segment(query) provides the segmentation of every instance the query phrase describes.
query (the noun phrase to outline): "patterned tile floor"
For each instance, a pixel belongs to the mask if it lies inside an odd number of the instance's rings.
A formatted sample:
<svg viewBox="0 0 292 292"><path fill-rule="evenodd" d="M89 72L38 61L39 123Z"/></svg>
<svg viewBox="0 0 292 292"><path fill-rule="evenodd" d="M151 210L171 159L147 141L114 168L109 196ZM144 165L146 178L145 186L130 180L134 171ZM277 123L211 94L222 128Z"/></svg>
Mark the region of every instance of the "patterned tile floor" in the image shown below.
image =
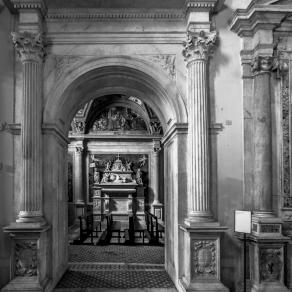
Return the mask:
<svg viewBox="0 0 292 292"><path fill-rule="evenodd" d="M71 245L69 248L69 263L68 270L56 287L56 291L64 288L68 289L85 288L111 288L115 289L120 288L126 289L135 288L141 288L141 291L146 288L161 288L175 290L174 286L169 276L164 269L164 247L158 246L126 246L120 245L98 246Z"/></svg>
<svg viewBox="0 0 292 292"><path fill-rule="evenodd" d="M160 264L164 264L164 246L135 246L115 245L101 246L73 245L69 245L69 262L103 262L134 263L145 263Z"/></svg>

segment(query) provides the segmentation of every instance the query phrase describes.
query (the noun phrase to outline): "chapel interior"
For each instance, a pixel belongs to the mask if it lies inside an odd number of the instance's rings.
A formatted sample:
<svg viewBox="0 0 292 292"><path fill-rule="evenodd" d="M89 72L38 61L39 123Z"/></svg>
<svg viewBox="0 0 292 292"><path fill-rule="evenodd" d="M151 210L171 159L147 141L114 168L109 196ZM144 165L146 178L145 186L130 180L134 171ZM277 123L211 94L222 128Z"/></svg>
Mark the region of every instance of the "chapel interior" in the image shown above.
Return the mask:
<svg viewBox="0 0 292 292"><path fill-rule="evenodd" d="M126 292L287 292L292 291L292 99L292 0L4 0L0 0L0 290L4 292L102 292L107 291Z"/></svg>

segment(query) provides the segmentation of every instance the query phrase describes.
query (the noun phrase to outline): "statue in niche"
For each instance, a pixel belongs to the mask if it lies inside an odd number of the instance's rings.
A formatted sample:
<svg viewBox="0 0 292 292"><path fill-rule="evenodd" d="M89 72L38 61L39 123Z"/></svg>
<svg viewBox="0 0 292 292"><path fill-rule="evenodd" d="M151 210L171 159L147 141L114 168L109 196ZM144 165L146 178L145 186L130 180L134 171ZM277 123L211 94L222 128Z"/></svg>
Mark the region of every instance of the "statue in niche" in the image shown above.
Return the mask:
<svg viewBox="0 0 292 292"><path fill-rule="evenodd" d="M142 185L143 183L141 176L142 176L142 173L140 168L138 168L136 174L136 180L137 184L138 184Z"/></svg>
<svg viewBox="0 0 292 292"><path fill-rule="evenodd" d="M98 170L97 172L97 168L94 168L94 183L99 184L100 180L100 174Z"/></svg>

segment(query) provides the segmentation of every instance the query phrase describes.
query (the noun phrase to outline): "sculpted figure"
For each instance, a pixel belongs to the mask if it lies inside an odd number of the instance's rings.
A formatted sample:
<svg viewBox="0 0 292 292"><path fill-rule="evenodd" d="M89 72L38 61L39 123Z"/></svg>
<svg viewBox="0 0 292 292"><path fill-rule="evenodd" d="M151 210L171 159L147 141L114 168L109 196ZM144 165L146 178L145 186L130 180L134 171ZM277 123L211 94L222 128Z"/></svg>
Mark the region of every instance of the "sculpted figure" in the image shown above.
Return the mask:
<svg viewBox="0 0 292 292"><path fill-rule="evenodd" d="M98 184L100 180L100 174L97 170L97 168L94 168L94 183L97 183Z"/></svg>
<svg viewBox="0 0 292 292"><path fill-rule="evenodd" d="M141 168L138 168L136 174L136 180L137 184L143 184L142 177L141 179L142 173L140 169Z"/></svg>
<svg viewBox="0 0 292 292"><path fill-rule="evenodd" d="M103 176L101 183L105 183L109 182L109 178L110 174L108 173L104 173Z"/></svg>

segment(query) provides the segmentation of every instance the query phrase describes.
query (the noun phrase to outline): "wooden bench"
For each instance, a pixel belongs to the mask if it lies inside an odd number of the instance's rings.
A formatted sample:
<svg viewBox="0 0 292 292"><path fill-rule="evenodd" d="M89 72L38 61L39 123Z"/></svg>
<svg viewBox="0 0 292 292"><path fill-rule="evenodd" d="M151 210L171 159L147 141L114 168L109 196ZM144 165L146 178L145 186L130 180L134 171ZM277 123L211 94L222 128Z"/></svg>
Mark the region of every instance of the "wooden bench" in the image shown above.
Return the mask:
<svg viewBox="0 0 292 292"><path fill-rule="evenodd" d="M113 220L113 216L112 214L108 214L107 216L106 214L107 226L107 231L110 237L110 239L113 238L118 238L118 243L120 243L121 233L121 222ZM117 235L113 235L113 233L117 233Z"/></svg>
<svg viewBox="0 0 292 292"><path fill-rule="evenodd" d="M83 243L90 235L91 240L91 244L93 244L93 218L92 214L91 214L84 216L80 216L78 217L79 221L79 235L80 233L79 239L79 243Z"/></svg>

